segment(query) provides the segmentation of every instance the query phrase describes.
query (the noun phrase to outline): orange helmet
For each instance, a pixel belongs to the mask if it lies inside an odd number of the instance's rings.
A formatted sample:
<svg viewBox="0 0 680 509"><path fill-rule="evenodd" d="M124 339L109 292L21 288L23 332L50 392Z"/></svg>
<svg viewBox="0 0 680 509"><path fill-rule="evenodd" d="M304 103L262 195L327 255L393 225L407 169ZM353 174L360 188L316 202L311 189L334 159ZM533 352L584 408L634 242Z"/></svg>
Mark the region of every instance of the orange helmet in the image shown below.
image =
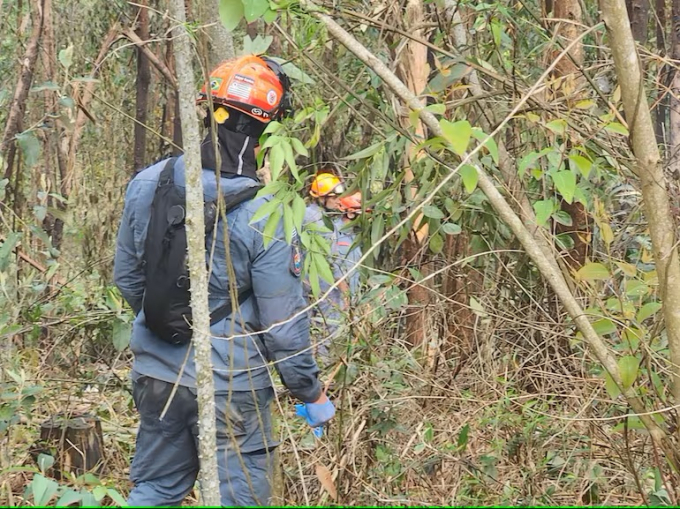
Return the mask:
<svg viewBox="0 0 680 509"><path fill-rule="evenodd" d="M289 80L285 73L279 64L269 58L249 55L221 63L218 67L211 72L209 85L213 103L229 107L239 111L265 124L278 119L290 111ZM202 103L208 101L205 83L200 92L198 102Z"/></svg>
<svg viewBox="0 0 680 509"><path fill-rule="evenodd" d="M310 195L316 198L343 194L342 193L346 190L339 177L331 173L323 173L318 173L314 178L311 184L310 191Z"/></svg>
<svg viewBox="0 0 680 509"><path fill-rule="evenodd" d="M362 196L360 190L350 195L346 196L340 198L338 207L340 211L346 214L352 215L356 215L362 213ZM367 207L366 211L371 211Z"/></svg>

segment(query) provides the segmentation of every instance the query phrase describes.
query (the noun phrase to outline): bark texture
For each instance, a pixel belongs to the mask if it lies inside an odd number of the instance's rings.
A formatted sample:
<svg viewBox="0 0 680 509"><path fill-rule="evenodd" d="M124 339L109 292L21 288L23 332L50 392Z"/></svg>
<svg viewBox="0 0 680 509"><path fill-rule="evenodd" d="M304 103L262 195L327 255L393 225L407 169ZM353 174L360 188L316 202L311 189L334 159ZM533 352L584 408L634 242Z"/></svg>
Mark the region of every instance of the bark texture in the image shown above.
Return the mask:
<svg viewBox="0 0 680 509"><path fill-rule="evenodd" d="M193 324L193 335L192 339L197 376L197 398L199 410L199 440L200 480L204 506L215 507L220 505L219 477L217 468L216 423L214 399L214 382L211 358L212 344L208 299L208 283L205 259L204 203L198 122L195 107L195 88L190 37L185 27L186 21L184 0L170 0L170 13L179 24L173 30L175 41L175 57L179 89L179 107L183 133L186 174L186 221Z"/></svg>

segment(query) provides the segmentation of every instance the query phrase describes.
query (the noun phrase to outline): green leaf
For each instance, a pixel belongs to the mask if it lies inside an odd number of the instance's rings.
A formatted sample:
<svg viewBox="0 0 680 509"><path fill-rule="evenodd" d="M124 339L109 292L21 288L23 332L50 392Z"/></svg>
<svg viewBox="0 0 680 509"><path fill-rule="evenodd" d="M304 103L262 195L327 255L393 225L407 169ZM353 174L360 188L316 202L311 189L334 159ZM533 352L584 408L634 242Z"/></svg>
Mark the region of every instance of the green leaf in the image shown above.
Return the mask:
<svg viewBox="0 0 680 509"><path fill-rule="evenodd" d="M44 91L57 91L61 88L55 83L51 81L47 81L35 86L30 89L30 92L34 93Z"/></svg>
<svg viewBox="0 0 680 509"><path fill-rule="evenodd" d="M107 489L103 486L100 485L93 488L92 493L95 498L100 503L107 494Z"/></svg>
<svg viewBox="0 0 680 509"><path fill-rule="evenodd" d="M551 200L541 200L534 203L533 206L536 216L536 221L539 226L544 226L552 214L554 209L554 202Z"/></svg>
<svg viewBox="0 0 680 509"><path fill-rule="evenodd" d="M605 371L605 387L609 395L612 399L616 399L621 393L620 389L608 372Z"/></svg>
<svg viewBox="0 0 680 509"><path fill-rule="evenodd" d="M279 144L274 145L269 152L269 168L272 173L272 180L278 180L280 174L283 167L283 163L286 155L281 143L277 143Z"/></svg>
<svg viewBox="0 0 680 509"><path fill-rule="evenodd" d="M82 501L82 495L78 491L71 489L67 489L61 497L60 497L56 503L56 507L62 507L69 506L76 503Z"/></svg>
<svg viewBox="0 0 680 509"><path fill-rule="evenodd" d="M479 141L482 142L487 139L483 145L489 152L495 164L498 165L499 163L499 152L498 147L493 137L489 137L480 129L476 127L472 129L472 136Z"/></svg>
<svg viewBox="0 0 680 509"><path fill-rule="evenodd" d="M313 259L313 264L316 266L317 272L321 278L330 284L335 284L335 279L333 273L327 258L324 256L315 256Z"/></svg>
<svg viewBox="0 0 680 509"><path fill-rule="evenodd" d="M242 0L244 13L245 18L248 23L250 23L262 16L269 8L269 0Z"/></svg>
<svg viewBox="0 0 680 509"><path fill-rule="evenodd" d="M315 257L321 256L311 251L305 259L305 263L307 275L307 280L309 281L313 296L319 297L321 292L320 288L318 272L316 265L313 261Z"/></svg>
<svg viewBox="0 0 680 509"><path fill-rule="evenodd" d="M309 156L309 153L307 149L301 141L297 138L291 138L292 145L295 151L298 154L302 156L307 157Z"/></svg>
<svg viewBox="0 0 680 509"><path fill-rule="evenodd" d="M476 189L478 181L478 174L476 168L470 165L465 164L460 168L459 173L462 179L467 192L470 194Z"/></svg>
<svg viewBox="0 0 680 509"><path fill-rule="evenodd" d="M277 228L281 219L281 209L277 207L270 215L267 221L263 230L263 244L266 249L270 242L274 240Z"/></svg>
<svg viewBox="0 0 680 509"><path fill-rule="evenodd" d="M629 136L629 132L627 128L621 124L617 122L611 122L605 126L605 130L612 133L619 134L626 136Z"/></svg>
<svg viewBox="0 0 680 509"><path fill-rule="evenodd" d="M270 8L269 7L265 13L264 13L262 17L263 21L267 24L269 24L273 23L276 19L278 15L277 11Z"/></svg>
<svg viewBox="0 0 680 509"><path fill-rule="evenodd" d="M115 349L119 352L123 351L128 346L130 342L131 332L131 325L121 320L115 320L113 327L113 331L112 342Z"/></svg>
<svg viewBox="0 0 680 509"><path fill-rule="evenodd" d="M40 143L33 131L25 131L16 136L18 144L23 154L26 167L31 168L37 163L40 153Z"/></svg>
<svg viewBox="0 0 680 509"><path fill-rule="evenodd" d="M37 463L42 473L45 474L54 464L55 460L53 456L44 453L40 453L37 459Z"/></svg>
<svg viewBox="0 0 680 509"><path fill-rule="evenodd" d="M574 164L569 166L577 168L583 176L584 178L588 178L593 166L592 162L583 156L577 154L573 154L569 156L569 160Z"/></svg>
<svg viewBox="0 0 680 509"><path fill-rule="evenodd" d="M47 209L45 206L39 205L34 205L33 210L34 215L39 222L45 221L44 220L47 214Z"/></svg>
<svg viewBox="0 0 680 509"><path fill-rule="evenodd" d="M551 174L555 187L567 203L571 204L573 200L576 187L576 175L571 171L567 170L563 170L552 173Z"/></svg>
<svg viewBox="0 0 680 509"><path fill-rule="evenodd" d="M258 55L265 53L268 49L273 41L273 36L269 35L264 37L258 35L252 40L250 36L246 35L243 40L243 54L247 55L251 54Z"/></svg>
<svg viewBox="0 0 680 509"><path fill-rule="evenodd" d="M585 265L580 269L576 272L576 276L580 279L586 281L605 280L610 278L610 272L603 264L594 262L590 262Z"/></svg>
<svg viewBox="0 0 680 509"><path fill-rule="evenodd" d="M567 122L563 119L557 119L552 121L545 124L545 127L555 133L560 135L564 135L566 131L567 126Z"/></svg>
<svg viewBox="0 0 680 509"><path fill-rule="evenodd" d="M381 141L357 152L341 159L346 160L353 160L364 159L370 157L374 155L384 146L384 142Z"/></svg>
<svg viewBox="0 0 680 509"><path fill-rule="evenodd" d="M80 493L81 497L81 507L101 507L101 506L96 499L93 494L89 492L86 488L82 488Z"/></svg>
<svg viewBox="0 0 680 509"><path fill-rule="evenodd" d="M468 147L472 131L470 123L466 120L457 121L453 123L445 119L441 119L439 122L445 139L449 142L454 152L460 156L464 155Z"/></svg>
<svg viewBox="0 0 680 509"><path fill-rule="evenodd" d="M657 302L649 302L642 306L638 312L636 318L637 323L642 323L646 319L652 316L658 312L662 307L661 303Z"/></svg>
<svg viewBox="0 0 680 509"><path fill-rule="evenodd" d="M429 248L434 254L438 254L442 251L444 243L442 236L437 233L431 235L429 242Z"/></svg>
<svg viewBox="0 0 680 509"><path fill-rule="evenodd" d="M613 321L607 318L602 318L592 323L592 326L596 333L601 336L614 333L617 331L617 328Z"/></svg>
<svg viewBox="0 0 680 509"><path fill-rule="evenodd" d="M432 104L425 107L425 110L433 113L434 114L442 115L445 114L446 110L446 105L438 103L434 103L436 104Z"/></svg>
<svg viewBox="0 0 680 509"><path fill-rule="evenodd" d="M107 488L106 493L116 504L117 506L122 507L128 507L129 505L124 497L116 490L111 488Z"/></svg>
<svg viewBox="0 0 680 509"><path fill-rule="evenodd" d="M446 234L449 235L455 235L460 234L462 230L460 226L458 224L452 223L446 223L441 226L442 231Z"/></svg>
<svg viewBox="0 0 680 509"><path fill-rule="evenodd" d="M58 483L54 480L45 478L42 474L35 474L31 483L32 492L35 505L39 507L46 506L57 491L59 487Z"/></svg>
<svg viewBox="0 0 680 509"><path fill-rule="evenodd" d="M552 214L552 218L558 223L567 226L572 226L573 222L572 218L569 213L563 210L558 210Z"/></svg>
<svg viewBox="0 0 680 509"><path fill-rule="evenodd" d="M296 194L293 200L292 206L293 218L293 222L296 229L299 233L302 229L302 223L303 223L306 210L306 205L303 198L297 194Z"/></svg>
<svg viewBox="0 0 680 509"><path fill-rule="evenodd" d="M424 216L433 219L441 219L445 217L444 213L437 207L433 205L425 205L422 210Z"/></svg>
<svg viewBox="0 0 680 509"><path fill-rule="evenodd" d="M644 297L649 291L649 286L645 282L635 279L637 280L630 280L626 282L625 289L626 296L633 298L637 298Z"/></svg>
<svg viewBox="0 0 680 509"><path fill-rule="evenodd" d="M285 203L283 207L283 218L285 238L287 243L291 245L293 235L294 227L293 213L292 209L289 204Z"/></svg>
<svg viewBox="0 0 680 509"><path fill-rule="evenodd" d="M458 435L457 444L458 449L462 450L466 448L468 441L469 431L470 427L469 424L465 424Z"/></svg>
<svg viewBox="0 0 680 509"><path fill-rule="evenodd" d="M68 47L59 51L58 58L59 61L66 70L72 65L73 53L74 49L73 45L69 45Z"/></svg>
<svg viewBox="0 0 680 509"><path fill-rule="evenodd" d="M631 387L635 381L638 375L639 365L639 360L637 357L628 355L623 357L618 360L618 364L620 372L620 375L624 389Z"/></svg>
<svg viewBox="0 0 680 509"><path fill-rule="evenodd" d="M302 183L299 173L295 158L295 156L293 152L293 148L290 142L281 143L284 151L284 157L292 174L298 183Z"/></svg>
<svg viewBox="0 0 680 509"><path fill-rule="evenodd" d="M277 57L270 56L269 58L281 65L284 71L288 77L294 80L299 81L306 84L314 84L315 82L312 78L291 62L285 60L281 58Z"/></svg>
<svg viewBox="0 0 680 509"><path fill-rule="evenodd" d="M273 199L260 206L251 219L250 224L253 224L265 217L268 216L278 208L280 204L280 200Z"/></svg>
<svg viewBox="0 0 680 509"><path fill-rule="evenodd" d="M220 19L227 31L232 32L238 25L241 20L244 16L244 6L242 0L219 0L219 13Z"/></svg>
<svg viewBox="0 0 680 509"><path fill-rule="evenodd" d="M21 238L22 234L15 232L10 232L7 236L5 240L0 246L0 271L4 271L7 267L9 263L11 255Z"/></svg>

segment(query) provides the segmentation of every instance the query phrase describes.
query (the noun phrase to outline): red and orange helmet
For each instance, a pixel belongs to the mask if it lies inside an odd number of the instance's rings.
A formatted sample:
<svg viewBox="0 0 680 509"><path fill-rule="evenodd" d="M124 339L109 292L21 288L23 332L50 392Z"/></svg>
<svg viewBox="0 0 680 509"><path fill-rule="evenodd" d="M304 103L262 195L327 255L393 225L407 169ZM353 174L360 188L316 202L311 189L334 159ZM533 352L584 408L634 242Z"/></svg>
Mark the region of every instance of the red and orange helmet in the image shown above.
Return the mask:
<svg viewBox="0 0 680 509"><path fill-rule="evenodd" d="M236 59L225 61L210 73L209 87L213 103L237 110L265 124L279 119L290 111L290 104L289 79L279 64L269 58L252 55L248 55ZM200 91L198 102L202 103L208 101L206 83Z"/></svg>

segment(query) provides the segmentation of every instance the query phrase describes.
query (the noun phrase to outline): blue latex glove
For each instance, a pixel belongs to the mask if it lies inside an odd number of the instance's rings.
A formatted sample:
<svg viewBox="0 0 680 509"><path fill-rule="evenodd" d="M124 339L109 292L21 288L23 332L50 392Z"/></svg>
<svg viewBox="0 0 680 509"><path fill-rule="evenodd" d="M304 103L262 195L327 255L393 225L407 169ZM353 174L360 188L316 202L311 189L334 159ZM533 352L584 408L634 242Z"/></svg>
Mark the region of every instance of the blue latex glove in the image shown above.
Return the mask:
<svg viewBox="0 0 680 509"><path fill-rule="evenodd" d="M303 417L306 421L314 430L314 434L318 437L322 436L323 430L322 426L333 418L335 414L335 407L331 401L329 399L323 403L311 403L295 404L296 415Z"/></svg>

